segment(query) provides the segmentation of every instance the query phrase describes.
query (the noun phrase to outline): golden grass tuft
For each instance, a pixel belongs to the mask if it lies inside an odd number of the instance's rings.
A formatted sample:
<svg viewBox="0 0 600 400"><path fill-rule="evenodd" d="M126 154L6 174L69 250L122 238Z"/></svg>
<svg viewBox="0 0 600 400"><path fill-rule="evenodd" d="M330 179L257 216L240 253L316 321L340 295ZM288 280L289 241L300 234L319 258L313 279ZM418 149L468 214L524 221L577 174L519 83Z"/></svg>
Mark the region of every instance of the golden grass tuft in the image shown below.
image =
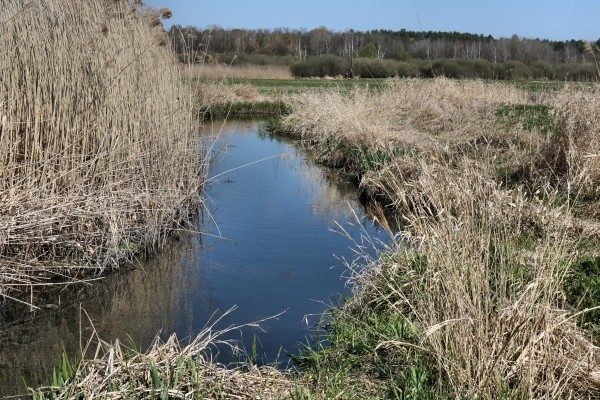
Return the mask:
<svg viewBox="0 0 600 400"><path fill-rule="evenodd" d="M537 163L543 172L549 173L572 193L591 198L598 199L600 195L600 105L598 99L600 89L595 86L590 88L581 88L577 90L565 89L552 98L551 105L555 108L556 132L549 140L542 153L537 159Z"/></svg>
<svg viewBox="0 0 600 400"><path fill-rule="evenodd" d="M40 0L35 11L16 0L4 1L0 24L0 157L0 295L20 298L29 297L35 286L45 284L54 278L101 272L129 261L140 251L156 249L163 244L170 229L187 221L191 212L199 203L198 192L203 182L204 166L193 119L193 94L181 80L179 68L168 48L156 46L156 38L163 34L162 29L149 27L145 14L129 12L129 2ZM100 30L90 30L89 26L99 26Z"/></svg>
<svg viewBox="0 0 600 400"><path fill-rule="evenodd" d="M390 169L380 177L388 197L400 203L406 225L402 238L410 244L407 253L392 255L394 261L370 266L359 272L357 288L348 307L379 307L417 323L424 333L418 344L433 360L445 384L438 389L458 398L493 397L529 398L564 397L586 398L600 394L600 352L583 330L576 325L575 316L564 302L563 282L575 253L575 245L562 221L569 219L564 210L555 209L528 198L522 190L507 191L467 161L457 169L422 159L419 176L407 179ZM534 234L537 239L531 246L522 247ZM401 343L396 351L403 351Z"/></svg>
<svg viewBox="0 0 600 400"><path fill-rule="evenodd" d="M201 106L207 106L213 104L232 104L238 102L245 102L260 101L265 98L256 89L253 85L247 84L234 84L212 83L207 82L196 85L196 95L201 102Z"/></svg>

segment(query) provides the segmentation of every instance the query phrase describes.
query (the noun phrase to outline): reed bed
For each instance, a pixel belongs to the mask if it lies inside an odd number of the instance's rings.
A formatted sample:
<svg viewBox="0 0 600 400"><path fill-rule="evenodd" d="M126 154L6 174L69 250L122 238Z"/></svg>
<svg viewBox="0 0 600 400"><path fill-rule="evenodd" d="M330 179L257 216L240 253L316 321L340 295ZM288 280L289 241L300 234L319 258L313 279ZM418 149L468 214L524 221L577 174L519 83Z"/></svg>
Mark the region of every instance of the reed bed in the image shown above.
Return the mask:
<svg viewBox="0 0 600 400"><path fill-rule="evenodd" d="M131 261L138 253L155 250L163 245L170 230L184 225L200 202L199 193L206 169L193 118L193 93L181 80L179 67L174 60L160 18L169 16L168 10L154 11L144 8L136 1L65 1L43 0L28 2L10 0L3 2L0 18L0 209L0 297L32 302L37 288L62 279L89 276Z"/></svg>
<svg viewBox="0 0 600 400"><path fill-rule="evenodd" d="M251 102L264 101L266 98L258 92L258 91L253 85L247 84L230 84L215 82L206 82L196 85L196 92L197 96L200 101L201 108L207 107L214 104L230 104L246 102Z"/></svg>
<svg viewBox="0 0 600 400"><path fill-rule="evenodd" d="M565 197L565 187L583 196L596 186L596 111L593 92L558 93L552 103L536 104L525 92L509 86L472 81L427 80L393 80L379 92L355 90L350 96L332 92L324 94L308 93L298 96L291 114L283 119L282 129L301 138L322 162L342 168L356 177L364 191L395 209L403 223L403 234L397 245L364 264L352 264L354 292L345 305L332 311L330 343L335 347L304 358L309 359L324 357L331 363L373 382L371 387L393 387L395 392L422 398L594 398L600 395L600 352L589 333L575 323L578 316L593 310L578 310L566 300L565 285L581 240L589 240L591 230L578 228ZM523 119L518 123L506 123L501 110L539 110L549 111L555 124L547 125ZM361 336L372 350L352 365L342 355L359 352ZM348 325L352 326L351 340L340 340ZM334 397L349 383L341 382L330 394ZM325 379L314 383L332 389Z"/></svg>
<svg viewBox="0 0 600 400"><path fill-rule="evenodd" d="M290 68L286 66L245 64L243 65L233 65L217 63L201 63L183 68L183 76L188 79L203 80L244 79L275 79L282 80L293 79Z"/></svg>
<svg viewBox="0 0 600 400"><path fill-rule="evenodd" d="M555 135L546 145L537 160L537 164L543 173L551 175L573 195L588 199L598 199L600 195L600 122L599 99L600 89L597 85L576 90L567 88L549 99L548 102L553 109L557 127Z"/></svg>
<svg viewBox="0 0 600 400"><path fill-rule="evenodd" d="M478 81L455 81L443 78L439 78L432 81L413 79L390 79L379 92L357 87L349 94L343 91L329 91L324 93L306 92L294 97L291 101L294 112L283 119L283 127L308 142L319 143L315 146L319 160L331 165L340 166L361 176L365 157L378 152L389 153L401 149L403 154L443 153L464 151L467 146L484 144L478 147L509 147L520 131L489 129L495 118L494 113L500 105L528 103L527 94L513 87L499 84L488 84ZM529 135L518 140L530 140L529 147L539 147L536 136Z"/></svg>

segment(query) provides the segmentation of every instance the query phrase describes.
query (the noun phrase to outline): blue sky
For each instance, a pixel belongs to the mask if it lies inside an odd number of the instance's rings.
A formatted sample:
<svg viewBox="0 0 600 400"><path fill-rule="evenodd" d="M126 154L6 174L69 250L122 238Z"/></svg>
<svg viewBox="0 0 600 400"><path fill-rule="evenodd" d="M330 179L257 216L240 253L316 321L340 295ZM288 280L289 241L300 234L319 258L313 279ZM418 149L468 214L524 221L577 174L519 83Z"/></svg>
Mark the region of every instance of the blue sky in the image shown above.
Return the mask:
<svg viewBox="0 0 600 400"><path fill-rule="evenodd" d="M167 7L173 11L174 17L170 22L186 26L191 25L201 28L216 25L226 28L245 28L249 29L285 27L295 29L310 29L322 26L334 31L343 31L350 29L365 31L370 29L453 31L491 35L495 37L509 37L516 33L521 37L557 40L584 39L595 41L600 37L600 0L502 0L498 1L472 0L354 0L338 1L316 0L211 0L146 0L145 4L158 8Z"/></svg>

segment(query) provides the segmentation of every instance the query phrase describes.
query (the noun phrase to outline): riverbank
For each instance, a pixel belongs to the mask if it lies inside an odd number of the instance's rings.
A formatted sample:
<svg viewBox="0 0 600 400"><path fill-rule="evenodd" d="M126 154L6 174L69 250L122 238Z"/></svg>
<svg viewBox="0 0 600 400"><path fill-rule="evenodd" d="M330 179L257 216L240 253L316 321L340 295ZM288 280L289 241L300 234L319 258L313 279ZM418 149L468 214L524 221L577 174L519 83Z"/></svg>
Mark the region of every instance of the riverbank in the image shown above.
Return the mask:
<svg viewBox="0 0 600 400"><path fill-rule="evenodd" d="M353 295L345 304L332 310L325 335L328 344L305 352L299 359L305 373L326 396L389 397L412 395L417 398L462 397L538 398L550 396L592 398L600 392L600 362L597 321L599 300L597 239L599 234L596 206L599 145L595 136L599 119L595 116L597 88L568 88L557 92L531 95L511 85L437 79L433 80L391 80L385 89L375 93L358 88L353 92L306 93L293 99L291 115L283 118L279 129L297 138L323 162L355 177L363 192L395 210L404 225L404 239L410 247L387 251L355 270Z"/></svg>

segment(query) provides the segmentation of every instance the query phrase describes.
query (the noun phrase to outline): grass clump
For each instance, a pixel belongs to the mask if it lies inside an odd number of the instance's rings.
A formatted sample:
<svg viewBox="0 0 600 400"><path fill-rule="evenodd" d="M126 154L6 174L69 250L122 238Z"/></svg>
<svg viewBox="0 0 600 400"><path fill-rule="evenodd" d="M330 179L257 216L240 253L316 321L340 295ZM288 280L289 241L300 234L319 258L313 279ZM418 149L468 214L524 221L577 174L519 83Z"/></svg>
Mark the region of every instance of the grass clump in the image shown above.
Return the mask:
<svg viewBox="0 0 600 400"><path fill-rule="evenodd" d="M600 193L600 117L598 109L598 85L573 91L568 89L558 93L550 100L552 105L556 110L556 133L546 144L536 162L542 173L551 174L555 177L556 184L572 197L578 196L586 199L597 200Z"/></svg>
<svg viewBox="0 0 600 400"><path fill-rule="evenodd" d="M279 399L290 398L295 388L289 374L268 366L260 367L253 364L242 363L230 368L218 363L213 357L220 345L237 351L236 343L220 338L225 334L241 328L235 325L221 330L214 329L218 320L207 326L190 342L186 344L179 341L175 335L170 336L166 341L162 341L157 337L151 347L144 353L127 347L117 341L113 344L107 343L96 337L92 338L83 350L84 357L78 361L71 361L63 354L58 367L53 370L52 384L48 387L28 388L29 395L35 400L52 399L161 399L252 398Z"/></svg>
<svg viewBox="0 0 600 400"><path fill-rule="evenodd" d="M34 287L53 278L94 274L130 261L137 252L154 250L162 246L170 229L185 223L200 201L198 194L204 179L205 167L195 133L192 93L180 79L179 66L174 59L157 13L139 6L139 2L94 0L85 2L44 0L36 2L3 1L0 22L0 156L0 295L6 298L30 298Z"/></svg>

